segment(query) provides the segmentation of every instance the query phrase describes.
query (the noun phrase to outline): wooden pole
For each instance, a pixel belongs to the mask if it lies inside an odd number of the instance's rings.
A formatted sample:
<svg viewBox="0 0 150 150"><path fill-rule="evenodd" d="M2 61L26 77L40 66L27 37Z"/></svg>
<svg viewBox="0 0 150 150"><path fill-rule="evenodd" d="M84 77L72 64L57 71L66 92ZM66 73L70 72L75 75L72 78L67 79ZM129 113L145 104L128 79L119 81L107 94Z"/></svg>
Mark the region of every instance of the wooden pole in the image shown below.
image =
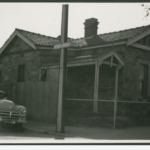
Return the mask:
<svg viewBox="0 0 150 150"><path fill-rule="evenodd" d="M115 93L114 106L114 125L113 126L115 130L116 127L116 120L117 106L118 92L118 76L119 70L121 67L121 65L118 65L116 69L115 80Z"/></svg>
<svg viewBox="0 0 150 150"><path fill-rule="evenodd" d="M65 95L66 79L66 74L67 54L67 50L66 48L62 48L60 52L60 62L59 79L58 95L58 99L57 116L57 124L56 131L59 132L63 133L65 132L64 121L64 107ZM62 12L62 16L61 33L61 43L63 43L67 42L67 38L68 22L68 5L63 5Z"/></svg>

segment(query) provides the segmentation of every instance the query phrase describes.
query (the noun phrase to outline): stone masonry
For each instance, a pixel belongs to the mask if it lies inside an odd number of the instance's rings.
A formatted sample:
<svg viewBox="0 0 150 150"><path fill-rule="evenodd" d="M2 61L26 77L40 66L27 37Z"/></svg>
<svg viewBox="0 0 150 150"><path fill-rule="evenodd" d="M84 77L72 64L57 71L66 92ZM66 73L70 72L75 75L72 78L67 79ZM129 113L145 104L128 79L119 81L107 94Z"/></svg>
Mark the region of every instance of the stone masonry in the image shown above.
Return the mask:
<svg viewBox="0 0 150 150"><path fill-rule="evenodd" d="M16 82L18 73L18 65L25 64L25 81L39 81L39 71L41 66L45 64L54 64L59 63L59 51L45 50L34 50L27 44L19 38L15 37L6 49L2 55L0 60L1 80L3 82ZM86 50L80 51L76 51L68 52L68 57L72 57L82 55L98 55L100 56L105 53L114 50L119 53L120 56L124 59L125 65L121 70L119 74L119 100L131 100L136 101L140 97L139 92L139 67L141 63L144 64L150 65L149 61L150 56L149 52L135 48L122 45L123 46L118 46L101 48L85 51ZM99 99L113 99L114 95L114 82L115 78L114 73L114 67L110 68L110 66L106 66L102 65L100 69L99 92ZM86 66L82 66L83 69L78 69L78 71L75 71L74 76L78 74L77 80L80 80L80 89L78 93L78 97L83 98L93 98L94 86L95 68L94 66L90 67L93 68L92 70L86 69ZM148 87L148 96L150 96L150 81ZM72 81L76 81L74 78ZM112 76L108 75L111 73ZM72 67L72 71L74 70ZM67 77L71 76L71 74Z"/></svg>
<svg viewBox="0 0 150 150"><path fill-rule="evenodd" d="M8 83L12 83L17 81L18 71L18 65L25 64L25 81L37 81L38 79L39 73L38 75L40 62L39 55L39 51L36 51L34 50L19 38L17 36L10 44L5 51L1 56L0 64L1 76L1 82Z"/></svg>

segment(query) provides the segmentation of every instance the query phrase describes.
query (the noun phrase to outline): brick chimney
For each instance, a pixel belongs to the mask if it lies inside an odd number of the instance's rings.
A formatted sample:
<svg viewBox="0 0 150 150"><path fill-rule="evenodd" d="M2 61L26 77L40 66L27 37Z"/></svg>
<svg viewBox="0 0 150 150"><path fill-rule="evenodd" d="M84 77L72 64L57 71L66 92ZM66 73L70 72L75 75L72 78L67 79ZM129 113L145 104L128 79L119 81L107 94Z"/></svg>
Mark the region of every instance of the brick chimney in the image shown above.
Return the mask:
<svg viewBox="0 0 150 150"><path fill-rule="evenodd" d="M93 35L97 35L97 27L98 29L97 25L100 23L96 20L98 19L92 18L88 19L86 19L84 24L85 26L85 33L84 37L89 37Z"/></svg>

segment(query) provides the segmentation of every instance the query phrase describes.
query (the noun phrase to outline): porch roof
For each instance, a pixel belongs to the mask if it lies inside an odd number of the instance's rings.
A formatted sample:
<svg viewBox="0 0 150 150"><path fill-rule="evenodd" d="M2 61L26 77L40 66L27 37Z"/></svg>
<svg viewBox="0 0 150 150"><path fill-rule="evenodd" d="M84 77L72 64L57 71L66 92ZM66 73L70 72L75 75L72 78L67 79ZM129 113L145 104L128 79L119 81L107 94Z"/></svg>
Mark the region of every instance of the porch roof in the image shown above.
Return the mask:
<svg viewBox="0 0 150 150"><path fill-rule="evenodd" d="M120 56L116 51L112 51L110 52L104 53L101 55L92 55L80 56L70 59L68 59L67 64L68 66L85 65L95 64L96 60L97 61L100 63L101 63L113 66L117 66L118 64L122 64L120 65L124 66L124 62L122 58ZM115 59L115 63L114 61ZM109 58L111 59L108 59Z"/></svg>
<svg viewBox="0 0 150 150"><path fill-rule="evenodd" d="M67 67L80 66L96 64L97 61L100 64L104 64L112 66L118 66L120 64L122 66L124 66L124 62L120 55L115 51L111 51L111 52L104 53L100 55L92 55L80 56L72 58L68 58L67 61ZM42 67L49 66L50 68L53 67L59 67L59 64L58 63L54 63L52 64L48 64L40 66Z"/></svg>

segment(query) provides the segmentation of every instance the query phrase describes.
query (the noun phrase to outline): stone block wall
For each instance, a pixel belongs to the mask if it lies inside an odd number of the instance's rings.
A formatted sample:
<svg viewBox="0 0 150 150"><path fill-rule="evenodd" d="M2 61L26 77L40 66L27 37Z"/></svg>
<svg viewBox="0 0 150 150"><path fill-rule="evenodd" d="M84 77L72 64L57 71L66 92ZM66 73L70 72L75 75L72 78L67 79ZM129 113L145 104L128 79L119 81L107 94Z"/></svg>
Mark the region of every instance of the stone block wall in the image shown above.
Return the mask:
<svg viewBox="0 0 150 150"><path fill-rule="evenodd" d="M0 61L0 69L2 73L2 82L16 82L18 73L18 65L22 64L26 64L25 73L25 81L38 81L39 77L39 70L42 65L48 64L59 63L59 51L55 50L34 50L27 44L17 37L13 40L2 55ZM119 53L120 56L124 59L125 65L119 72L119 85L118 90L119 94L118 99L121 100L130 100L136 101L140 97L139 90L139 67L141 63L147 64L150 67L150 52L139 49L132 47L128 47L124 45L119 46L115 46L102 48L93 49L95 50L79 51L75 52L75 51L68 52L68 59L69 59L75 56L82 55L98 55L100 56L105 53L114 50ZM67 88L68 92L68 98L74 98L93 99L94 95L94 87L95 69L95 65L90 65L92 66L88 66L76 67L68 68L68 81L69 88ZM114 99L115 75L115 68L107 65L102 65L100 69L99 86L99 99L111 100ZM150 77L149 75L148 84L148 96L150 96ZM149 70L150 75L150 69Z"/></svg>
<svg viewBox="0 0 150 150"><path fill-rule="evenodd" d="M125 123L127 127L128 126L143 125L150 125L150 116L149 118L150 112L150 103L132 103L118 102L117 107L117 117L126 118L127 118Z"/></svg>
<svg viewBox="0 0 150 150"><path fill-rule="evenodd" d="M60 58L60 51L58 50L41 50L40 53L40 59L41 65L46 65L59 64ZM67 58L69 59L75 56L75 52L69 52L68 50L67 55L68 57Z"/></svg>
<svg viewBox="0 0 150 150"><path fill-rule="evenodd" d="M95 67L94 65L90 65L88 66L74 67L70 67L68 68L67 81L67 97L70 98L87 99L93 99L94 97L94 83L95 71Z"/></svg>
<svg viewBox="0 0 150 150"><path fill-rule="evenodd" d="M27 50L31 50L32 48L30 46L17 36L15 37L14 38L11 42L7 47L8 48L6 48L4 53L8 53L6 54L20 51Z"/></svg>
<svg viewBox="0 0 150 150"><path fill-rule="evenodd" d="M17 37L15 37L9 45L2 54L1 57L0 62L1 78L1 82L6 83L14 82L13 83L17 81L18 73L18 65L25 64L25 81L38 81L39 75L40 58L39 56L40 52L38 51L33 50L31 47L19 38Z"/></svg>
<svg viewBox="0 0 150 150"><path fill-rule="evenodd" d="M145 50L138 49L131 46L119 45L121 46L116 46L101 48L95 49L93 50L83 51L79 54L82 55L87 55L92 54L97 55L101 55L103 54L111 51L114 50L121 56L124 61L124 67L119 71L119 75L118 100L133 101L135 101L139 99L139 97L141 97L139 90L139 74L140 64L144 64L148 65L148 68L150 68L150 52ZM113 77L107 76L109 74L110 70L110 69L104 69L105 70L100 69L100 78L99 83L100 81L99 94L99 98L102 99L113 99L114 97L114 85L115 83L113 82L115 78L113 74ZM148 69L148 97L150 97L150 78L149 73L150 75L150 69ZM110 96L108 96L108 92L110 92ZM103 73L105 75L102 75L102 71ZM106 71L106 70L107 70L107 74ZM108 88L109 86L109 90Z"/></svg>
<svg viewBox="0 0 150 150"><path fill-rule="evenodd" d="M1 59L0 71L1 69L1 81L4 82L15 82L17 81L18 73L18 65L25 64L25 81L38 81L40 60L39 60L38 56L38 52L27 52L29 53L21 54L22 55L18 54L5 56Z"/></svg>
<svg viewBox="0 0 150 150"><path fill-rule="evenodd" d="M69 90L68 98L94 99L94 92L95 72L95 65L90 65L90 66L70 67L68 69L68 76L67 74L68 82L68 92ZM110 65L106 65L102 64L100 68L99 79L99 99L104 100L112 100L114 99L115 87L115 67L110 67ZM118 46L116 47L110 47L95 49L94 50L82 51L82 55L88 55L93 54L101 56L103 54L110 51L115 50L119 53L122 58L125 48L124 46ZM122 68L119 72L119 78L118 97L120 99L122 99L123 85L123 70Z"/></svg>
<svg viewBox="0 0 150 150"><path fill-rule="evenodd" d="M67 97L69 98L88 99L93 99L94 97L94 91L95 73L95 66L93 65L89 65L91 66L73 67L69 67L68 69L67 80L68 78L67 87ZM112 67L112 68L108 65L106 65L102 64L100 68L99 81L99 99L102 100L114 100L115 86L115 67ZM122 74L120 71L119 78L119 98L121 98L122 94L122 85L123 83L122 78Z"/></svg>
<svg viewBox="0 0 150 150"><path fill-rule="evenodd" d="M123 72L124 79L123 88L123 100L126 100L137 101L141 96L139 89L139 84L140 79L139 81L140 72L140 64L144 64L148 65L148 96L150 96L150 75L149 77L150 71L150 52L145 50L138 49L133 47L126 47L126 49L124 55L125 67L124 65Z"/></svg>
<svg viewBox="0 0 150 150"><path fill-rule="evenodd" d="M115 67L111 67L108 65L104 65L104 64L100 66L99 81L99 95L98 95L100 100L112 100L114 99L115 85Z"/></svg>

